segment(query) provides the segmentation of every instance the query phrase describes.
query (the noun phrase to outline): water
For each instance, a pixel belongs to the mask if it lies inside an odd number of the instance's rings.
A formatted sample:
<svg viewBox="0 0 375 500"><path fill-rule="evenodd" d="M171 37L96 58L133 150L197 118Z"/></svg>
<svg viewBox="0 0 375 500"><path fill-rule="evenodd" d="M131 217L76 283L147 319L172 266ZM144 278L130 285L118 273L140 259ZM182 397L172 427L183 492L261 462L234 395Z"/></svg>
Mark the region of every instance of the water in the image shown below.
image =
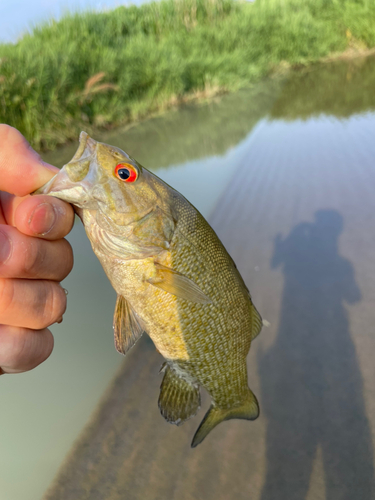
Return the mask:
<svg viewBox="0 0 375 500"><path fill-rule="evenodd" d="M2 422L0 433L3 452L1 457L0 498L5 500L40 499L119 368L122 374L109 393L118 412L127 416L123 427L108 430L109 442L99 436L106 436L96 418L78 456L74 454L67 463L57 489L49 498L107 498L108 490L117 498L132 498L279 499L352 498L355 490L361 499L370 499L374 472L371 439L375 435L374 303L375 296L373 244L374 204L375 60L360 59L325 65L222 98L208 104L186 107L132 128L108 132L96 138L121 147L183 193L208 217L237 263L262 314L271 324L255 342L249 357L249 381L261 404L261 417L255 423L233 422L222 424L192 453L187 447L199 417L178 428L166 425L157 413L158 359L149 343L125 360L114 351L111 326L115 296L88 244L81 226L77 224L69 237L75 251L75 268L64 284L69 291L69 307L63 323L52 328L57 344L49 361L28 374L1 378ZM106 470L95 456L110 448L119 429L127 445L106 457ZM80 478L89 464L101 482L80 492ZM74 146L45 156L47 160L60 165L72 158ZM126 477L126 485L114 482L113 477ZM124 388L118 401L116 392L122 383Z"/></svg>

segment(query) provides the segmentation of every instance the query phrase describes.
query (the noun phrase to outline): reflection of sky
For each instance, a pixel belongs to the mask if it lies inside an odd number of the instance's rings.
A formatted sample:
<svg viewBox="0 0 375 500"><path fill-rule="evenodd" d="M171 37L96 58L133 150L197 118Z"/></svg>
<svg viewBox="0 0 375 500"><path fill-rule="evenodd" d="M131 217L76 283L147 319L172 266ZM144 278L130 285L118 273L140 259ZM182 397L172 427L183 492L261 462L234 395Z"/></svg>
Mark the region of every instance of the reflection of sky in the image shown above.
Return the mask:
<svg viewBox="0 0 375 500"><path fill-rule="evenodd" d="M203 159L195 160L171 167L163 168L151 169L155 174L182 194L200 211L205 218L209 218L212 213L214 208L220 197L235 177L237 168L242 164L247 153L253 142L257 138L259 133L266 124L266 120L260 120L260 121L246 137L246 138L234 147L227 150L226 153L220 156L211 156Z"/></svg>
<svg viewBox="0 0 375 500"><path fill-rule="evenodd" d="M52 18L59 18L65 11L74 11L86 9L102 10L111 9L123 4L141 4L148 0L32 0L0 0L0 42L14 42L25 32L37 24Z"/></svg>

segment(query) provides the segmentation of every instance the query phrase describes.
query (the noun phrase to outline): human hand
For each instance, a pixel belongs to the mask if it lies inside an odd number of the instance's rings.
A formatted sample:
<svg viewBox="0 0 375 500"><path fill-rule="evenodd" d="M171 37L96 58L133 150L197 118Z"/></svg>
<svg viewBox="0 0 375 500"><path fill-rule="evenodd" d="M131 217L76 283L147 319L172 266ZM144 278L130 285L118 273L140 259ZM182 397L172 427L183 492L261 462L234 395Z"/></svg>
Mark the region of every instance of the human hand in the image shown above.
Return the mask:
<svg viewBox="0 0 375 500"><path fill-rule="evenodd" d="M74 215L71 205L50 196L28 196L34 191L52 178L59 169L44 163L19 132L10 126L0 124L0 373L16 373L30 370L48 358L53 348L53 337L47 327L61 319L66 307L66 293L59 283L69 274L73 265L73 256L71 246L64 238L72 228Z"/></svg>

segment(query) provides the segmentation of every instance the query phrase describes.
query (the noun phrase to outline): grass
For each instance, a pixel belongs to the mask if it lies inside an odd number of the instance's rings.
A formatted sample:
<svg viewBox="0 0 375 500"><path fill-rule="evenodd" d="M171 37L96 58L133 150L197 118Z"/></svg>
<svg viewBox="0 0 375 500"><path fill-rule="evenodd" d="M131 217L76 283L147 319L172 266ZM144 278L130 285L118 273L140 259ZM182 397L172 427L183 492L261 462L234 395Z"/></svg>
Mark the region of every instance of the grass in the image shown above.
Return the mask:
<svg viewBox="0 0 375 500"><path fill-rule="evenodd" d="M47 149L75 138L82 128L89 131L99 127L111 127L137 120L189 99L206 97L248 86L271 74L276 74L285 68L312 63L335 53L342 53L348 49L363 50L375 47L375 2L371 0L256 0L253 4L231 0L168 0L139 6L121 7L109 12L73 14L40 26L17 43L0 45L0 121L16 126L36 148Z"/></svg>

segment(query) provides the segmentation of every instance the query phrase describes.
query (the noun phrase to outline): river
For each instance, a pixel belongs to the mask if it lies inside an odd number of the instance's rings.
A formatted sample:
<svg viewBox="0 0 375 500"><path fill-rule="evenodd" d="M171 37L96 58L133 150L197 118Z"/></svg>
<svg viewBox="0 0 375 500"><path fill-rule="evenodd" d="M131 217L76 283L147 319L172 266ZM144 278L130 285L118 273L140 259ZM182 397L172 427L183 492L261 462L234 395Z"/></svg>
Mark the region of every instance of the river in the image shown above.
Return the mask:
<svg viewBox="0 0 375 500"><path fill-rule="evenodd" d="M375 312L374 242L375 212L375 59L360 58L318 65L203 104L187 106L129 128L107 132L96 138L122 148L182 193L208 218L237 264L267 325L254 343L248 358L250 386L260 400L261 415L256 422L232 421L220 425L196 450L189 450L189 442L205 411L180 428L165 424L157 409L160 357L146 339L124 359L114 350L111 327L115 296L88 243L81 225L77 223L69 237L75 253L75 268L63 284L68 290L68 309L61 325L52 326L56 346L50 359L31 373L1 378L2 422L0 433L2 446L0 488L3 500L41 499L85 425L92 419L76 449L64 465L46 499L181 499L296 500L374 498L375 378ZM76 145L45 155L45 160L61 165L70 159Z"/></svg>

